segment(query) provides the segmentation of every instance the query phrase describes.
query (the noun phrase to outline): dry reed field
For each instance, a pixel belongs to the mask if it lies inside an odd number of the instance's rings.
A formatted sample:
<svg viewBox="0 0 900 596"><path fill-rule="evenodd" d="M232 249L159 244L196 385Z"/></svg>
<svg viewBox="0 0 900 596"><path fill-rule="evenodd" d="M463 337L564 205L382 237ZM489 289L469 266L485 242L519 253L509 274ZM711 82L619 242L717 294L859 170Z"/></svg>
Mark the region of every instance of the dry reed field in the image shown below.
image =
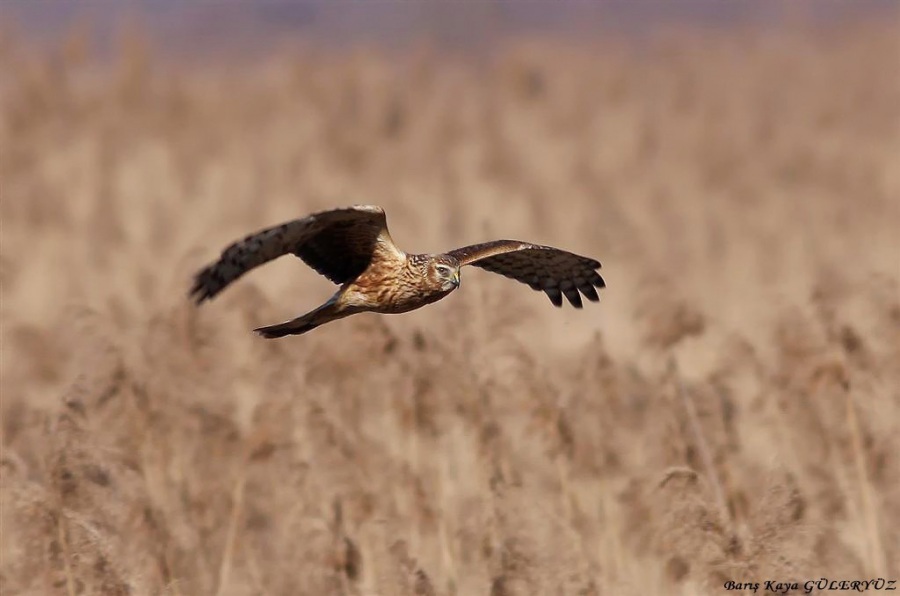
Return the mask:
<svg viewBox="0 0 900 596"><path fill-rule="evenodd" d="M408 51L293 47L247 63L180 64L159 59L152 47L127 39L114 64L103 67L76 36L46 56L7 38L0 46L2 441L2 594L363 595L721 594L726 582L797 582L816 580L900 579L900 49L894 21L811 30L682 32L631 43L509 38L479 57L417 45ZM541 293L481 270L466 268L459 291L430 307L401 316L359 315L303 335L267 342L249 331L305 312L332 294L331 284L290 256L254 272L200 310L186 300L191 276L230 242L261 227L353 202L383 205L397 245L411 252L438 251L495 238L521 238L597 257L608 285L599 304L557 310Z"/></svg>

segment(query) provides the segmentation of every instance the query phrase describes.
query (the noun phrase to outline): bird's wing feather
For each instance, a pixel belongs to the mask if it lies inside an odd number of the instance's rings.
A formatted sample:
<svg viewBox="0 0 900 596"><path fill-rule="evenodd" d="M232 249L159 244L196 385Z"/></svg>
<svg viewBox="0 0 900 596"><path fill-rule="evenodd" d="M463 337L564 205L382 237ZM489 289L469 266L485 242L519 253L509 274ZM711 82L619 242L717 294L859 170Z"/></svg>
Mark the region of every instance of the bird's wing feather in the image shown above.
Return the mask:
<svg viewBox="0 0 900 596"><path fill-rule="evenodd" d="M447 253L459 261L460 265L472 265L511 278L528 285L534 290L545 292L555 306L561 306L563 294L574 307L582 308L582 301L579 292L592 301L598 301L599 297L595 288L605 288L605 282L597 271L602 265L596 260L551 247L513 240L499 240L460 248Z"/></svg>
<svg viewBox="0 0 900 596"><path fill-rule="evenodd" d="M355 206L317 213L254 233L227 247L221 254L219 259L196 274L190 294L198 304L215 296L231 283L250 270L285 254L294 254L337 285L354 279L368 267L376 253L386 254L377 250L379 245L390 252L401 254L389 237L384 210L376 206Z"/></svg>

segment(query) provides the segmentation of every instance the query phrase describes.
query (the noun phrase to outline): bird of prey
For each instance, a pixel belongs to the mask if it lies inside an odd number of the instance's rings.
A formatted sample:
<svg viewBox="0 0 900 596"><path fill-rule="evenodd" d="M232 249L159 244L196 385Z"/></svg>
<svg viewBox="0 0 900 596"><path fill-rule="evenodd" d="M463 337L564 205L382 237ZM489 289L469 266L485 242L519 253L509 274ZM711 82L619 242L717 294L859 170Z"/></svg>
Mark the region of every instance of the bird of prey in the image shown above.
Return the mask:
<svg viewBox="0 0 900 596"><path fill-rule="evenodd" d="M228 246L217 261L197 272L190 294L197 305L212 298L248 271L283 255L292 254L341 287L328 301L310 312L288 322L259 328L254 331L266 338L303 334L323 324L361 312L391 314L408 312L444 298L460 285L460 267L471 265L512 278L548 295L554 306L561 307L563 295L576 308L582 308L581 293L590 301L600 300L596 288L606 287L597 270L602 265L596 260L554 248L515 240L500 240L463 247L441 254L406 254L395 246L388 231L385 213L382 207L359 205L320 212L254 233Z"/></svg>

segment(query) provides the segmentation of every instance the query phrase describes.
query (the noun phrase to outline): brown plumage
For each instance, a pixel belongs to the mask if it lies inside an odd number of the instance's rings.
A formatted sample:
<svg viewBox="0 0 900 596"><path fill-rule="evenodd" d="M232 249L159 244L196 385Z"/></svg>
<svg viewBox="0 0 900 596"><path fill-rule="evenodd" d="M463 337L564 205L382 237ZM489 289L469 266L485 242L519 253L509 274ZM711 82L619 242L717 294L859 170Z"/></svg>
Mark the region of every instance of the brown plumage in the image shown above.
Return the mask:
<svg viewBox="0 0 900 596"><path fill-rule="evenodd" d="M598 271L599 261L550 247L512 240L500 240L456 249L444 254L406 254L395 246L389 234L383 209L376 206L356 206L317 213L254 233L226 248L218 260L196 273L190 295L198 305L212 298L248 271L285 254L293 254L340 287L327 302L309 313L287 322L255 329L263 337L272 338L304 333L325 323L360 312L391 314L408 312L439 300L459 287L459 267L470 264L514 279L546 293L555 306L561 306L563 296L576 308L582 308L581 294L592 301L600 300L596 288L606 287Z"/></svg>

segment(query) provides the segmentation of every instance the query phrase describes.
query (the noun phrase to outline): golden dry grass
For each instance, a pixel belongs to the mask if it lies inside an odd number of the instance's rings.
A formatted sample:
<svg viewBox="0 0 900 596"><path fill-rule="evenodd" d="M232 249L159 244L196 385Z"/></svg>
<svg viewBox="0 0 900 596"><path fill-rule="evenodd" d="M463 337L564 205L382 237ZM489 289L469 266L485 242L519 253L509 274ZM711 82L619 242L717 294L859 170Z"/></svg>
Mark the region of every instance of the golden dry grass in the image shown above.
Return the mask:
<svg viewBox="0 0 900 596"><path fill-rule="evenodd" d="M811 32L678 34L638 47L526 40L504 42L486 59L455 57L424 47L398 58L369 49L336 54L297 49L248 66L163 67L135 43L113 70L97 69L76 42L48 59L2 44L2 261L2 528L2 594L721 594L723 582L900 576L900 51L894 22ZM408 251L434 251L501 236L533 240L601 258L609 286L600 305L558 311L525 287L478 270L465 271L462 290L434 306L400 317L358 316L295 338L264 342L248 330L307 311L330 294L329 284L290 258L253 273L200 311L186 301L190 275L232 240L257 228L323 208L358 202L385 205L395 240Z"/></svg>

